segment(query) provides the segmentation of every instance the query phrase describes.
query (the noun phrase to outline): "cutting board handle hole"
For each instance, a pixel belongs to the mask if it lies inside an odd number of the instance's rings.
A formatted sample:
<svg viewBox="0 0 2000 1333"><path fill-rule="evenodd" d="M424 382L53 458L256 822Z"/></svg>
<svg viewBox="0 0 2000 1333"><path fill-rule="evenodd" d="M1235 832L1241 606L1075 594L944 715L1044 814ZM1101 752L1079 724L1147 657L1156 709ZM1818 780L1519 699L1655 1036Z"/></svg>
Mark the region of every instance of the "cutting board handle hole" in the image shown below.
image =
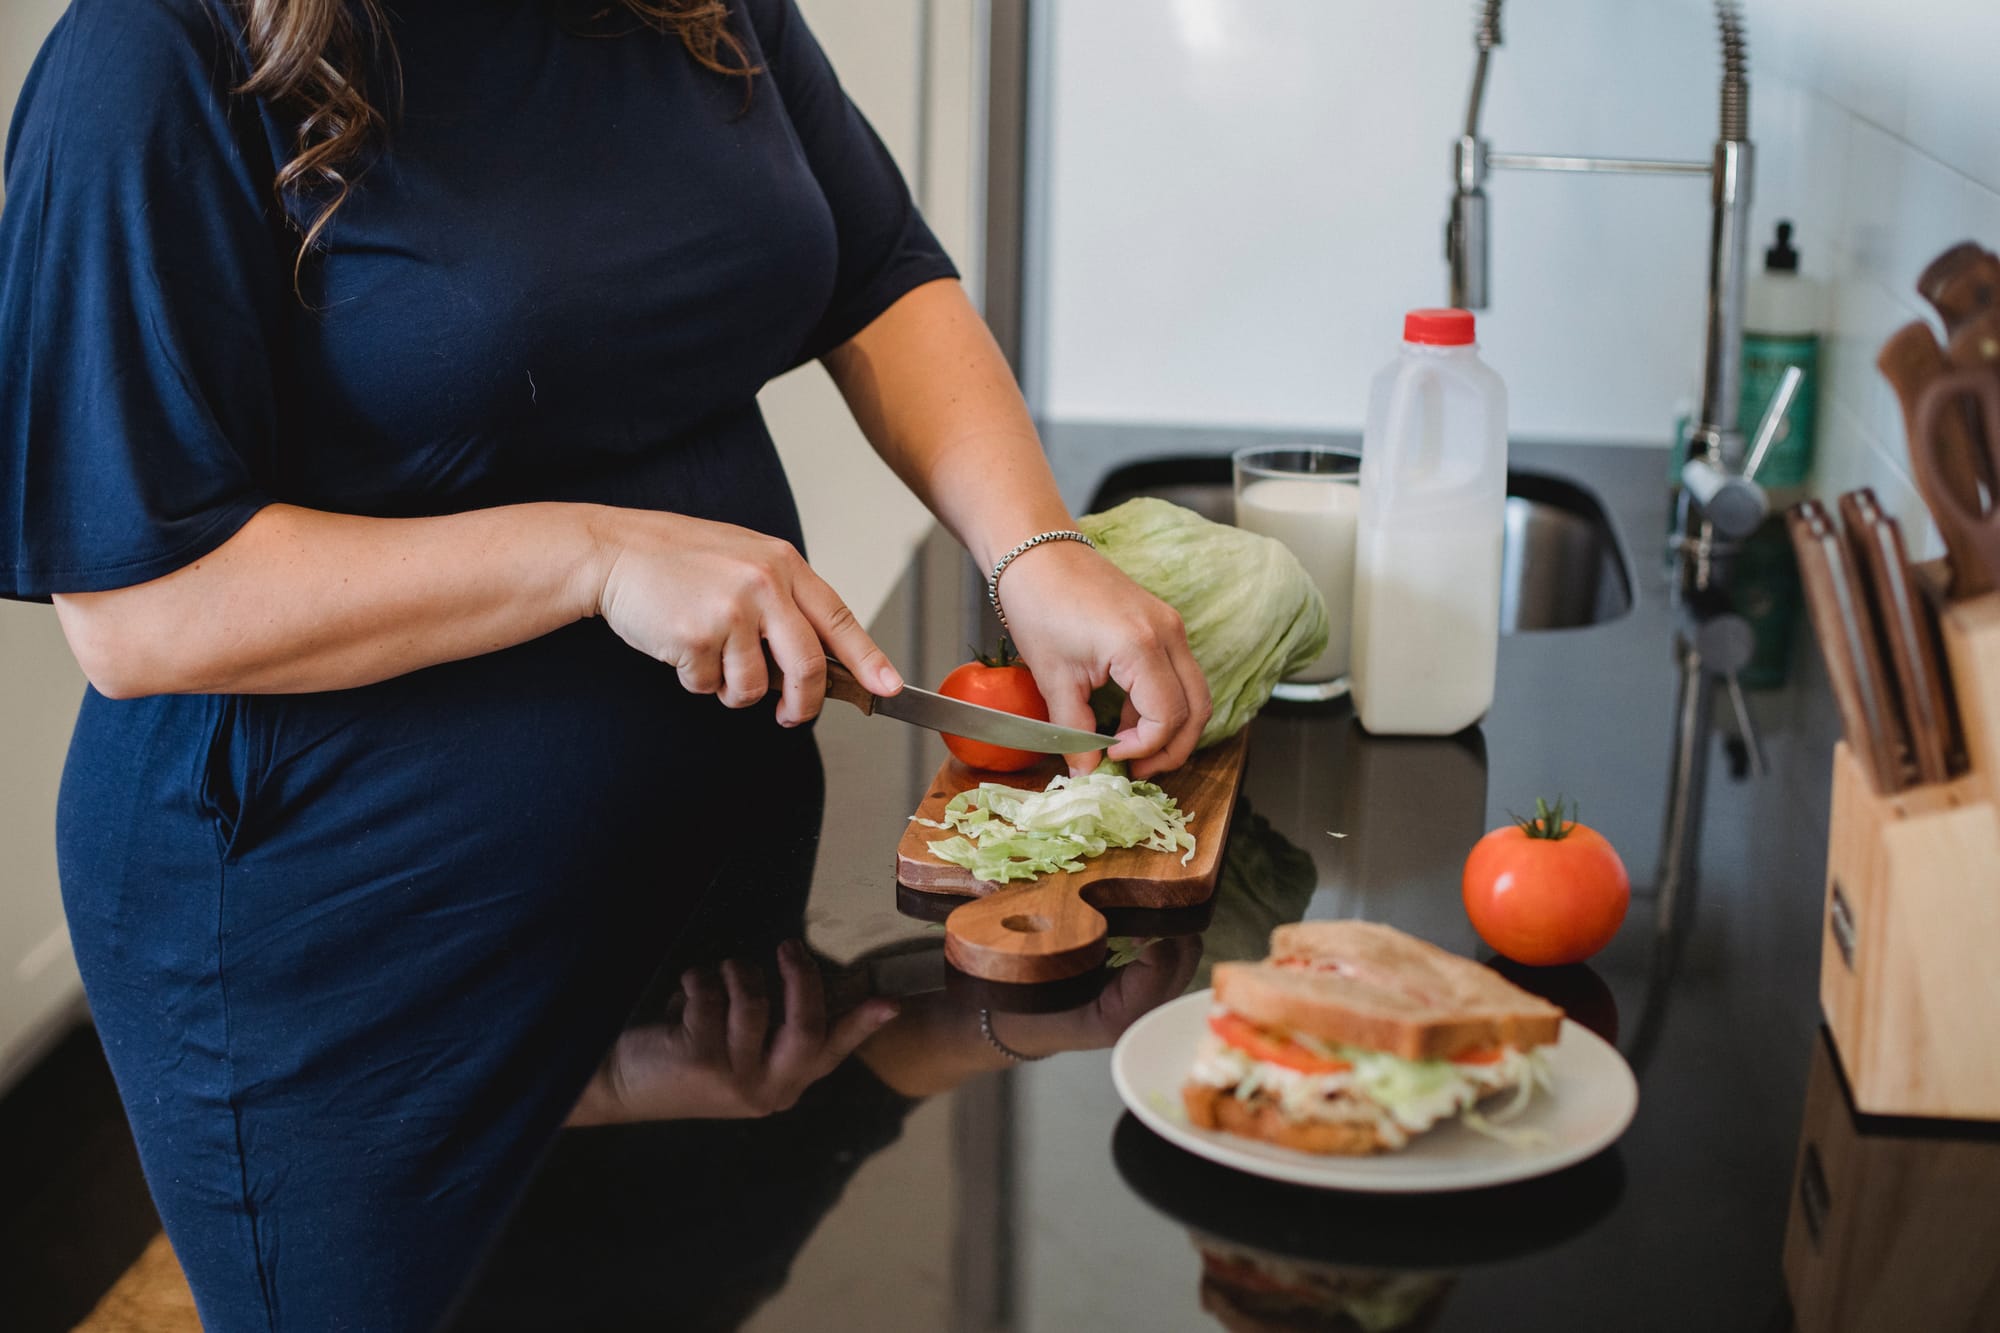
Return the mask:
<svg viewBox="0 0 2000 1333"><path fill-rule="evenodd" d="M1001 925L1007 930L1022 933L1037 933L1048 930L1052 923L1048 918L1040 915L1015 914L1002 918Z"/></svg>

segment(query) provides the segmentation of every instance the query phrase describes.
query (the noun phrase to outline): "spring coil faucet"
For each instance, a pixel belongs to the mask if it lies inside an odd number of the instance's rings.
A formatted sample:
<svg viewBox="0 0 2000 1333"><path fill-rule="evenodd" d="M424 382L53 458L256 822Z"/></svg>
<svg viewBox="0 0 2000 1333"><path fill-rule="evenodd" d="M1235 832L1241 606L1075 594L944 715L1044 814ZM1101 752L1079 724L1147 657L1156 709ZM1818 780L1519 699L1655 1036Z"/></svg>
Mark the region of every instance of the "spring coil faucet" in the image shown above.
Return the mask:
<svg viewBox="0 0 2000 1333"><path fill-rule="evenodd" d="M1716 0L1715 9L1722 54L1718 137L1710 162L1496 153L1479 134L1479 122L1491 54L1501 43L1501 0L1482 0L1476 17L1474 74L1463 134L1455 144L1453 197L1446 232L1451 304L1465 309L1482 310L1489 304L1489 211L1483 186L1489 170L1613 172L1699 176L1710 180L1713 204L1700 419L1689 443L1689 455L1728 469L1742 466L1743 437L1739 420L1740 374L1752 163L1746 42L1738 0ZM1702 540L1698 534L1683 532L1684 540Z"/></svg>

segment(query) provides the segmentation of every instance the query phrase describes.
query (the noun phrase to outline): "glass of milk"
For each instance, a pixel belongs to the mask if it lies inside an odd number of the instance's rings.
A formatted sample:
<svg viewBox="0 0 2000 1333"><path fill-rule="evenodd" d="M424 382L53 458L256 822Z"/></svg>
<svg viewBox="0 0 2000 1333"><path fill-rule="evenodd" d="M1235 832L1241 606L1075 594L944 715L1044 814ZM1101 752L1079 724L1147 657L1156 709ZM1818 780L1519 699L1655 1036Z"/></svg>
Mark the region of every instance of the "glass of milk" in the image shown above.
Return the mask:
<svg viewBox="0 0 2000 1333"><path fill-rule="evenodd" d="M1235 525L1280 541L1297 557L1325 600L1330 628L1326 650L1303 670L1279 684L1274 692L1281 699L1311 702L1340 697L1348 692L1350 663L1350 625L1353 597L1360 455L1325 445L1294 444L1238 450L1233 456Z"/></svg>

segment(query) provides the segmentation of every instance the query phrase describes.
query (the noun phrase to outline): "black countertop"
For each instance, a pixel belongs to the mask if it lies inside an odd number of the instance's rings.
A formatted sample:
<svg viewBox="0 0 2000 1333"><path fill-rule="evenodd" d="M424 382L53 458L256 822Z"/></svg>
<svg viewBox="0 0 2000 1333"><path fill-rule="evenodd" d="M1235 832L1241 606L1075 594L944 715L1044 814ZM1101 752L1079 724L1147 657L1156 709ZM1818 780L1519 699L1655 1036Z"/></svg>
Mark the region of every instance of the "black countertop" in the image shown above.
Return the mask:
<svg viewBox="0 0 2000 1333"><path fill-rule="evenodd" d="M1752 695L1771 771L1738 781L1715 744L1691 909L1670 941L1655 927L1654 889L1670 765L1676 619L1659 562L1665 460L1658 450L1519 446L1514 465L1569 477L1599 497L1624 541L1634 606L1611 623L1504 638L1495 707L1479 730L1451 740L1378 741L1359 733L1346 706L1272 707L1254 723L1245 798L1229 850L1251 887L1217 904L1199 976L1191 941L1170 938L1120 974L1042 997L998 996L945 975L936 927L897 911L892 846L944 752L930 735L835 708L817 726L825 793L802 779L774 812L770 845L748 850L667 969L726 956L756 957L801 928L840 1001L874 990L904 996L900 1036L830 1075L787 1112L756 1121L664 1123L570 1132L544 1169L459 1325L464 1328L1199 1329L1219 1326L1202 1307L1203 1249L1330 1289L1396 1288L1420 1309L1405 1326L1443 1329L1999 1327L2000 1143L1985 1129L1855 1118L1820 1029L1817 990L1833 709L1802 623L1780 688ZM1469 1194L1395 1199L1306 1191L1240 1176L1181 1153L1126 1116L1108 1078L1109 1044L1139 1012L1205 980L1215 958L1249 953L1277 918L1367 916L1483 957L1458 901L1458 867L1480 832L1561 791L1619 848L1633 876L1634 905L1618 938L1558 996L1610 1034L1637 1067L1638 1117L1616 1147L1553 1178ZM936 538L919 555L874 628L912 680L936 681L983 630L978 586L956 549ZM1251 437L1213 432L1052 425L1046 432L1064 486L1080 506L1112 463L1148 456L1219 454ZM977 1035L978 1005L1057 1012L1002 1014L1011 1042L1063 1052L1011 1069ZM1842 1248L1863 1206L1879 1228L1866 1263ZM1843 1144L1820 1153L1795 1191L1802 1140ZM1290 865L1288 888L1256 877Z"/></svg>

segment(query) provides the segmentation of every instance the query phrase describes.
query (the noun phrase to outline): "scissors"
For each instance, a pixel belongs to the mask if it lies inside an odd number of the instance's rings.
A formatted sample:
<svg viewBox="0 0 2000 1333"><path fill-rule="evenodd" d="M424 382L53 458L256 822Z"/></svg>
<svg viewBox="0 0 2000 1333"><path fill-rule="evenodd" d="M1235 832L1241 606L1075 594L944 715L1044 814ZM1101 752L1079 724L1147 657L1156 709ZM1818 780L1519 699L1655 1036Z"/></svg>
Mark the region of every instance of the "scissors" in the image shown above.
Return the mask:
<svg viewBox="0 0 2000 1333"><path fill-rule="evenodd" d="M1942 457L1948 434L1979 455L1977 471L1993 477L1994 451L2000 447L2000 375L1987 367L1951 370L1925 386L1918 397L1910 452L1918 487L1944 539L1954 565L1954 585L1981 592L2000 586L2000 497L1983 487L1952 486L1946 479L1952 475L1952 462ZM1946 412L1969 410L1975 429L1948 431ZM1959 567L1970 561L1976 568Z"/></svg>

